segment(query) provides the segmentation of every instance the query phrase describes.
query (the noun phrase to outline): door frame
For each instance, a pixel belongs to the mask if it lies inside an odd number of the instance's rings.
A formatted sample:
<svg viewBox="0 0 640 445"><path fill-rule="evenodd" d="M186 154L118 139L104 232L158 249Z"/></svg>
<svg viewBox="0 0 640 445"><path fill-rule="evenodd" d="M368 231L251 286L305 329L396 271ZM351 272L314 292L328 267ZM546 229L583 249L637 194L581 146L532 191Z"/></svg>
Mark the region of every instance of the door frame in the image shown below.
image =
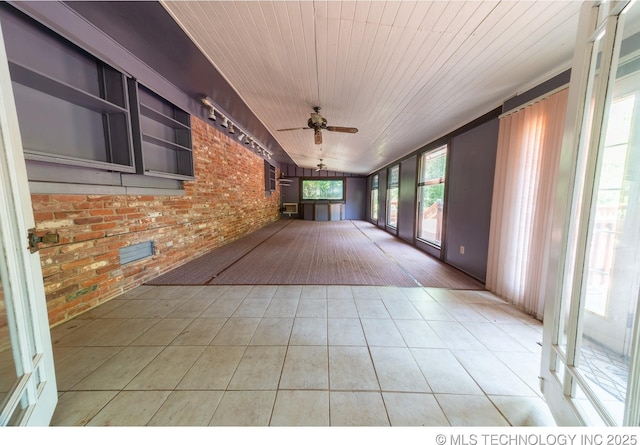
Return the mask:
<svg viewBox="0 0 640 445"><path fill-rule="evenodd" d="M585 249L594 177L597 150L582 148L584 138L589 137L589 147L597 147L602 130L604 113L613 81L610 78L611 67L618 63L612 58L619 36L616 17L630 2L625 0L606 4L608 9L606 16L599 9L601 2L586 2L582 5L572 67L569 95L553 217L548 276L545 290L546 300L541 368L541 389L558 425L586 425L586 418L570 396L571 386L583 378L573 367L576 353L576 343L570 337L579 333L578 317L583 304L580 300L582 279L569 276L573 267L578 272L587 253ZM600 71L596 84L591 85L590 76L594 43L604 31ZM566 352L558 346L563 316L563 298L572 295L568 318ZM637 387L638 373L638 356L633 351L628 388ZM594 125L590 128L584 126L587 98L595 90L592 121ZM615 425L613 418L603 409L597 409L604 425ZM566 363L563 377L556 373L556 366L559 360ZM637 414L632 421L627 410L624 425L637 425ZM576 232L575 251L571 250L569 239ZM627 407L637 402L637 396L627 397ZM587 390L587 396L593 406L599 406L599 400L590 397ZM585 172L584 178L576 176L580 165ZM638 336L637 312L634 328L634 338ZM638 346L635 341L632 350L637 350ZM588 128L590 135L585 135Z"/></svg>
<svg viewBox="0 0 640 445"><path fill-rule="evenodd" d="M3 35L0 28L0 228L1 243L7 270L2 282L10 320L9 329L16 370L17 380L0 409L0 425L13 424L24 426L48 425L53 415L57 402L57 392L50 332L39 252L30 253L27 230L35 226L26 168Z"/></svg>

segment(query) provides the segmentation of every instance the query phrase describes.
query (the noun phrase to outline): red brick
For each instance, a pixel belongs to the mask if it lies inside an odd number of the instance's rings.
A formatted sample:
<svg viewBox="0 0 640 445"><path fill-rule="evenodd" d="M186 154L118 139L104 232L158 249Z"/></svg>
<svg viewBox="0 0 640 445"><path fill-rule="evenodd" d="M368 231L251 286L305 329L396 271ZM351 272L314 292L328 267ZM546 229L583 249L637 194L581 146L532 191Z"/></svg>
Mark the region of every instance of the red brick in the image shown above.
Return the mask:
<svg viewBox="0 0 640 445"><path fill-rule="evenodd" d="M103 237L105 236L105 232L101 231L102 232L93 232L81 233L75 236L74 238L76 242L84 241Z"/></svg>
<svg viewBox="0 0 640 445"><path fill-rule="evenodd" d="M105 274L114 270L120 269L120 265L119 262L115 262L117 263L107 265L99 268L95 269L96 274L101 275Z"/></svg>
<svg viewBox="0 0 640 445"><path fill-rule="evenodd" d="M99 216L92 216L94 217L90 217L78 218L74 219L74 223L77 225L86 225L99 223L103 222L103 218Z"/></svg>
<svg viewBox="0 0 640 445"><path fill-rule="evenodd" d="M83 258L81 259L80 259L68 262L65 263L60 266L61 270L65 271L71 269L77 268L85 265L90 264L93 262L93 258Z"/></svg>
<svg viewBox="0 0 640 445"><path fill-rule="evenodd" d="M33 214L35 221L40 221L54 219L54 215L53 212L34 212Z"/></svg>
<svg viewBox="0 0 640 445"><path fill-rule="evenodd" d="M118 224L115 222L107 222L109 223L95 224L90 227L94 231L106 230L111 229L117 227Z"/></svg>
<svg viewBox="0 0 640 445"><path fill-rule="evenodd" d="M129 208L117 208L116 211L117 214L126 214L137 213L137 209L128 207Z"/></svg>
<svg viewBox="0 0 640 445"><path fill-rule="evenodd" d="M89 211L92 216L100 216L100 215L104 216L108 215L112 215L114 214L114 210L112 209L94 209Z"/></svg>
<svg viewBox="0 0 640 445"><path fill-rule="evenodd" d="M57 230L64 242L60 245L41 250L41 259L47 292L49 318L52 325L70 318L205 253L249 233L278 218L279 192L266 197L263 188L263 160L215 128L196 118L192 118L192 130L196 179L183 184L184 196L66 195L32 195L34 215L43 227L60 225ZM149 240L154 241L156 246L155 256L127 265L119 265L119 248ZM76 223L61 226L58 220Z"/></svg>
<svg viewBox="0 0 640 445"><path fill-rule="evenodd" d="M50 198L52 201L63 202L83 202L87 201L87 197L83 195L51 195Z"/></svg>

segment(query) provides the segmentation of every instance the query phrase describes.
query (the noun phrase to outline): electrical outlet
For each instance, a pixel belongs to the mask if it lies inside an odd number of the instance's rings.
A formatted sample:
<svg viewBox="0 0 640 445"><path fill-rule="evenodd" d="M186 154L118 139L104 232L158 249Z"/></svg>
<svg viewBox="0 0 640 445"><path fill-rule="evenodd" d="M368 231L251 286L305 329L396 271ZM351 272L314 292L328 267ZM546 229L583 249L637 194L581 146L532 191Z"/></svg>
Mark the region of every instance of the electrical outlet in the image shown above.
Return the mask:
<svg viewBox="0 0 640 445"><path fill-rule="evenodd" d="M465 253L465 247L464 245L460 245L460 249L459 247L460 254L464 255Z"/></svg>

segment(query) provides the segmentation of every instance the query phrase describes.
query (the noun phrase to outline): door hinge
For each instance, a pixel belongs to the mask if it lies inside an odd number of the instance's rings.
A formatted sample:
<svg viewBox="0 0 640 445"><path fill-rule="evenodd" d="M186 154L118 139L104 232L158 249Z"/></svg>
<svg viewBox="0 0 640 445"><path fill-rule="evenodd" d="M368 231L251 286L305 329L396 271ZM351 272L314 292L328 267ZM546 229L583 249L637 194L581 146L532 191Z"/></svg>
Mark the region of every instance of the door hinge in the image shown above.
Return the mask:
<svg viewBox="0 0 640 445"><path fill-rule="evenodd" d="M42 236L37 235L35 227L28 230L28 235L29 249L31 253L37 252L39 250L38 243L49 244L57 244L59 241L59 235L56 233L47 233Z"/></svg>

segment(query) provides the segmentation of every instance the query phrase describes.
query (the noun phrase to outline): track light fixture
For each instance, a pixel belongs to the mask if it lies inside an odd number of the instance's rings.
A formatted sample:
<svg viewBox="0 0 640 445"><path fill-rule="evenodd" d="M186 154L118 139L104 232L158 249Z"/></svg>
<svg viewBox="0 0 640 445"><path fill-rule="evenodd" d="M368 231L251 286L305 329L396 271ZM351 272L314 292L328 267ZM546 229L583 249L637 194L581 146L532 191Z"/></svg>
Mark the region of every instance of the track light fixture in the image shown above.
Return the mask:
<svg viewBox="0 0 640 445"><path fill-rule="evenodd" d="M220 126L227 129L228 134L235 134L235 124L224 115L217 110L212 100L207 96L200 96L201 103L208 109L208 119L216 122L218 114L222 119ZM258 154L267 158L271 160L272 154L264 148L255 142L253 138L239 128L239 132L238 141L243 143Z"/></svg>
<svg viewBox="0 0 640 445"><path fill-rule="evenodd" d="M212 121L216 121L216 109L211 99L205 96L201 98L201 102L202 102L204 106L208 108L208 119Z"/></svg>

